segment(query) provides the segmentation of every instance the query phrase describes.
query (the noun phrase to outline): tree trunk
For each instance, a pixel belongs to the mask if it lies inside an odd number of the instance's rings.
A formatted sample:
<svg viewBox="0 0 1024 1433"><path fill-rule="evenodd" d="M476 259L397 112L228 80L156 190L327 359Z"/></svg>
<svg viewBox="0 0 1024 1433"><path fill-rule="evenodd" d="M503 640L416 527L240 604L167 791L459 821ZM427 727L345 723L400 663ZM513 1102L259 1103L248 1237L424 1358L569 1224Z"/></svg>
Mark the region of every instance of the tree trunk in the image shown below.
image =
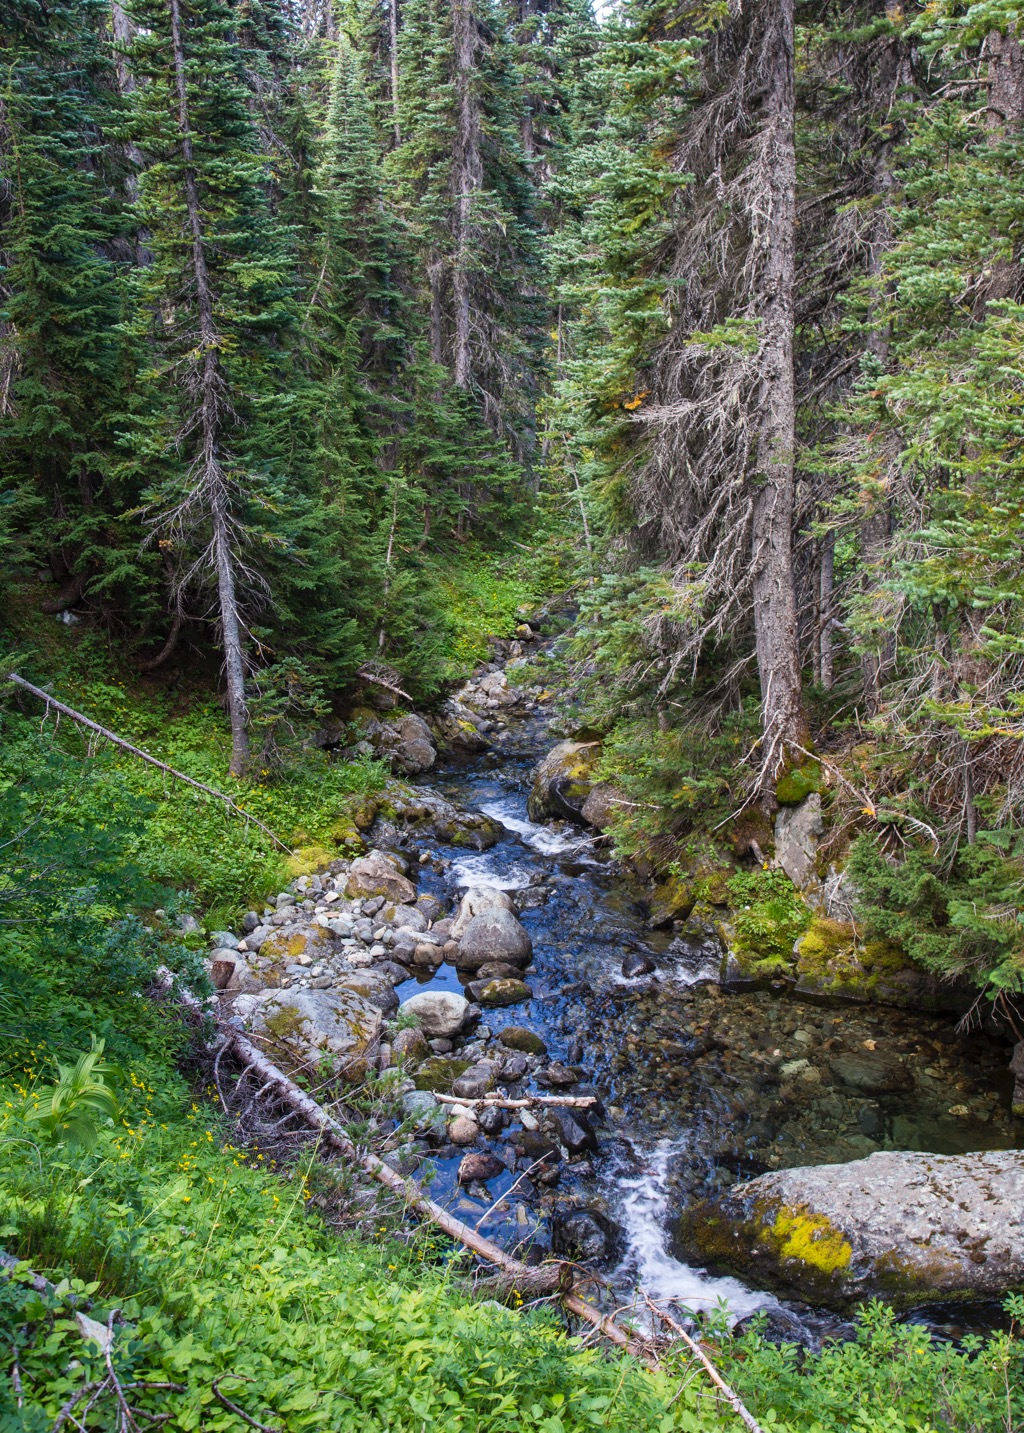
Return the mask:
<svg viewBox="0 0 1024 1433"><path fill-rule="evenodd" d="M111 0L111 21L113 38L115 43L115 70L118 91L123 97L135 89L135 80L124 52L130 44L133 36L133 28L123 5L117 0Z"/></svg>
<svg viewBox="0 0 1024 1433"><path fill-rule="evenodd" d="M832 636L833 623L834 557L834 535L828 534L823 540L820 554L819 575L819 626L818 639L819 681L823 690L830 691L834 684L834 656Z"/></svg>
<svg viewBox="0 0 1024 1433"><path fill-rule="evenodd" d="M471 0L452 0L452 19L455 60L457 109L453 178L456 232L455 259L453 274L454 323L454 375L456 386L470 388L472 377L471 324L471 286L473 197L482 188L483 176L480 142L480 113L474 86L478 40L477 28Z"/></svg>
<svg viewBox="0 0 1024 1433"><path fill-rule="evenodd" d="M180 0L169 0L173 56L178 104L178 122L184 168L185 199L191 237L192 268L195 281L202 359L200 423L203 449L195 465L197 485L209 507L212 529L211 553L216 577L232 744L230 773L237 776L244 773L249 753L244 651L239 617L227 487L221 461L221 437L224 382L219 363L220 344L214 317L214 302L206 261L201 208L197 185L187 91L186 65L181 26Z"/></svg>
<svg viewBox="0 0 1024 1433"><path fill-rule="evenodd" d="M792 550L794 499L795 396L793 357L796 188L793 0L772 0L774 11L770 60L772 71L766 94L766 169L768 190L763 199L770 209L767 252L762 281L760 361L764 393L758 442L759 485L753 508L753 588L756 649L762 699L762 771L765 780L775 779L791 747L802 742L804 732Z"/></svg>
<svg viewBox="0 0 1024 1433"><path fill-rule="evenodd" d="M393 117L394 141L396 148L401 144L401 132L399 116L399 71L398 48L398 0L389 0L390 57L391 99Z"/></svg>

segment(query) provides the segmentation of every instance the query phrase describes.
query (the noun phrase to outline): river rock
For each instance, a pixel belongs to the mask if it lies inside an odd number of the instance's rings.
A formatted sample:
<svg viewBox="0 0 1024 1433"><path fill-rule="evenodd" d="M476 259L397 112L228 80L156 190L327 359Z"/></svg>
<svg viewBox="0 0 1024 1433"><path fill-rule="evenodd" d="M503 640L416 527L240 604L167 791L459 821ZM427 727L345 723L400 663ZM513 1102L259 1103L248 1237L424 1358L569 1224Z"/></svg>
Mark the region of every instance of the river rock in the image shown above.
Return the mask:
<svg viewBox="0 0 1024 1433"><path fill-rule="evenodd" d="M565 741L555 746L535 769L532 788L528 801L528 815L532 821L541 822L553 816L581 822L583 807L594 785L593 773L600 754L600 744L596 742L585 743Z"/></svg>
<svg viewBox="0 0 1024 1433"><path fill-rule="evenodd" d="M349 990L312 990L291 989L265 991L259 994L237 996L234 1009L253 1031L284 1047L290 1055L303 1061L315 1061L324 1053L338 1057L356 1073L355 1065L378 1041L382 1026L381 1011L360 994Z"/></svg>
<svg viewBox="0 0 1024 1433"><path fill-rule="evenodd" d="M452 1094L463 1099L480 1099L495 1087L494 1067L489 1062L481 1062L473 1065L455 1080L452 1085Z"/></svg>
<svg viewBox="0 0 1024 1433"><path fill-rule="evenodd" d="M503 979L519 979L522 973L519 967L500 961L494 961L483 964L476 973L479 980Z"/></svg>
<svg viewBox="0 0 1024 1433"><path fill-rule="evenodd" d="M618 1242L619 1232L614 1223L599 1211L588 1208L569 1208L557 1210L552 1219L552 1246L555 1252L574 1258L585 1260L597 1260L606 1258L613 1252Z"/></svg>
<svg viewBox="0 0 1024 1433"><path fill-rule="evenodd" d="M585 1114L578 1110L556 1108L549 1111L545 1118L545 1123L555 1134L560 1144L572 1154L578 1154L588 1149L594 1149L598 1146L596 1136Z"/></svg>
<svg viewBox="0 0 1024 1433"><path fill-rule="evenodd" d="M346 885L346 895L351 899L370 896L383 896L395 904L412 903L416 897L415 889L411 882L400 874L393 860L379 850L371 850L367 855L352 862Z"/></svg>
<svg viewBox="0 0 1024 1433"><path fill-rule="evenodd" d="M880 1152L847 1164L795 1168L767 1174L734 1187L718 1200L703 1203L686 1217L685 1228L704 1257L733 1266L756 1281L835 1304L877 1295L907 1302L975 1296L991 1298L1024 1285L1024 1150L944 1156L910 1152Z"/></svg>
<svg viewBox="0 0 1024 1433"><path fill-rule="evenodd" d="M817 891L819 884L816 872L816 862L819 843L825 829L820 794L812 791L799 805L782 807L777 814L775 825L775 853L777 862L797 888L814 887Z"/></svg>
<svg viewBox="0 0 1024 1433"><path fill-rule="evenodd" d="M635 978L653 973L655 969L655 963L649 955L639 952L629 952L622 961L621 970L622 975L627 978Z"/></svg>
<svg viewBox="0 0 1024 1433"><path fill-rule="evenodd" d="M371 969L364 969L347 974L336 982L337 991L349 990L361 996L385 1015L390 1015L398 1009L399 1002L392 983L382 972Z"/></svg>
<svg viewBox="0 0 1024 1433"><path fill-rule="evenodd" d="M523 981L516 979L494 979L471 982L466 988L473 1001L482 1006L489 1007L503 1007L525 1002L532 998L532 989Z"/></svg>
<svg viewBox="0 0 1024 1433"><path fill-rule="evenodd" d="M507 1172L507 1167L499 1157L490 1151L468 1153L461 1161L458 1170L458 1183L465 1184L479 1181L484 1183Z"/></svg>
<svg viewBox="0 0 1024 1433"><path fill-rule="evenodd" d="M489 962L498 961L516 966L528 966L532 957L533 948L531 938L516 917L507 909L495 908L473 917L465 928L460 939L455 964L458 969L474 971Z"/></svg>
<svg viewBox="0 0 1024 1433"><path fill-rule="evenodd" d="M909 1088L913 1083L912 1078L902 1061L898 1057L878 1051L863 1050L839 1054L830 1059L830 1067L835 1077L845 1085L868 1094L890 1093Z"/></svg>
<svg viewBox="0 0 1024 1433"><path fill-rule="evenodd" d="M611 825L617 813L629 808L629 803L625 793L610 783L600 782L592 787L582 805L580 813L584 821L598 830L603 831Z"/></svg>
<svg viewBox="0 0 1024 1433"><path fill-rule="evenodd" d="M494 909L503 909L516 916L516 908L508 893L495 887L487 886L469 888L461 899L457 913L451 925L449 933L453 939L459 940L466 930L470 922L477 916Z"/></svg>
<svg viewBox="0 0 1024 1433"><path fill-rule="evenodd" d="M421 1028L405 1028L397 1032L392 1041L392 1051L395 1058L401 1058L407 1065L415 1065L430 1057L431 1049Z"/></svg>
<svg viewBox="0 0 1024 1433"><path fill-rule="evenodd" d="M226 931L217 931L210 936L210 946L215 950L230 950L237 951L239 947L239 939L234 933Z"/></svg>
<svg viewBox="0 0 1024 1433"><path fill-rule="evenodd" d="M427 930L429 921L425 914L415 905L400 905L396 907L389 907L387 918L394 929L410 931L414 933L422 933Z"/></svg>
<svg viewBox="0 0 1024 1433"><path fill-rule="evenodd" d="M439 1053L420 1063L413 1076L416 1088L437 1093L451 1094L452 1084L470 1066L468 1061L448 1057ZM451 1045L448 1041L431 1042L440 1045Z"/></svg>
<svg viewBox="0 0 1024 1433"><path fill-rule="evenodd" d="M480 1128L474 1119L466 1115L459 1115L449 1123L447 1131L448 1137L452 1144L459 1146L465 1146L473 1144L479 1136Z"/></svg>
<svg viewBox="0 0 1024 1433"><path fill-rule="evenodd" d="M410 997L400 1007L400 1015L416 1017L425 1036L437 1038L447 1038L459 1033L465 1021L469 1010L469 1002L462 996L450 991L424 991Z"/></svg>
<svg viewBox="0 0 1024 1433"><path fill-rule="evenodd" d="M401 1097L401 1106L404 1118L413 1120L418 1129L425 1129L443 1127L446 1121L445 1112L431 1092L417 1089L404 1093Z"/></svg>
<svg viewBox="0 0 1024 1433"><path fill-rule="evenodd" d="M547 1055L547 1048L541 1037L534 1032L524 1027L511 1026L500 1030L498 1037L499 1041L505 1048L524 1053L542 1056Z"/></svg>

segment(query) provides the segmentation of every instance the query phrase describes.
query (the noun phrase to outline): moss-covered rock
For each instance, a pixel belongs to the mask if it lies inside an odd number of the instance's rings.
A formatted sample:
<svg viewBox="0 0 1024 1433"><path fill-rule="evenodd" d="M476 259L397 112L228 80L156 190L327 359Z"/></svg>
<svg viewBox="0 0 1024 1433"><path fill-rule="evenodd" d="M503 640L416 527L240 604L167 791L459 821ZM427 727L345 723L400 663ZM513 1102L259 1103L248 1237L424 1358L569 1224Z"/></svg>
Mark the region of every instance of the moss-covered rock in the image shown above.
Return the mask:
<svg viewBox="0 0 1024 1433"><path fill-rule="evenodd" d="M582 822L583 807L596 782L596 768L602 751L598 741L577 742L565 740L552 749L535 770L532 789L528 802L528 813L532 821L542 821L552 817L560 817Z"/></svg>
<svg viewBox="0 0 1024 1433"><path fill-rule="evenodd" d="M430 1091L434 1093L450 1093L454 1081L470 1068L471 1061L435 1056L422 1062L417 1068L413 1077L417 1089Z"/></svg>
<svg viewBox="0 0 1024 1433"><path fill-rule="evenodd" d="M650 924L656 928L667 924L676 919L685 920L693 910L696 898L694 884L678 875L670 875L654 889L650 899Z"/></svg>
<svg viewBox="0 0 1024 1433"><path fill-rule="evenodd" d="M820 764L816 761L810 761L799 767L791 768L780 777L776 785L776 797L780 806L797 805L813 792L821 792L825 785Z"/></svg>
<svg viewBox="0 0 1024 1433"><path fill-rule="evenodd" d="M286 870L289 877L294 878L313 874L325 868L333 858L333 854L320 844L309 844L298 847L286 861Z"/></svg>
<svg viewBox="0 0 1024 1433"><path fill-rule="evenodd" d="M1024 1151L1008 1151L957 1156L886 1152L846 1164L791 1169L761 1176L689 1211L680 1230L683 1240L705 1259L735 1269L758 1284L837 1306L875 1295L907 1304L929 1299L997 1296L1024 1284L1024 1236L1014 1195L1024 1177Z"/></svg>

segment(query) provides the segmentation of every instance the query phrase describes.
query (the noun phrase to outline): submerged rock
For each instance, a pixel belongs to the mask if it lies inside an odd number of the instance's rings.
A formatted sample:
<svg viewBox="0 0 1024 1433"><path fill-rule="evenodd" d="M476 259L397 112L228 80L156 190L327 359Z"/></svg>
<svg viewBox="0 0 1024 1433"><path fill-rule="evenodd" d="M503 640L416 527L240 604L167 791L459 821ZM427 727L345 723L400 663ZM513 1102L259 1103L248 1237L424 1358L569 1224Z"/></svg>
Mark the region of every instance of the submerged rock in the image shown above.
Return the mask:
<svg viewBox="0 0 1024 1433"><path fill-rule="evenodd" d="M913 1081L903 1062L897 1057L878 1051L865 1050L839 1054L830 1060L831 1071L844 1085L868 1094L890 1093L909 1088Z"/></svg>
<svg viewBox="0 0 1024 1433"><path fill-rule="evenodd" d="M540 1036L524 1027L516 1026L511 1026L500 1030L498 1037L499 1041L505 1048L528 1054L547 1055L547 1048Z"/></svg>
<svg viewBox="0 0 1024 1433"><path fill-rule="evenodd" d="M466 1154L460 1163L457 1176L459 1184L469 1184L477 1181L486 1182L507 1172L507 1167L498 1156L489 1151Z"/></svg>
<svg viewBox="0 0 1024 1433"><path fill-rule="evenodd" d="M532 989L520 979L493 979L473 982L466 989L477 1004L488 1007L502 1007L525 1002L532 998Z"/></svg>
<svg viewBox="0 0 1024 1433"><path fill-rule="evenodd" d="M593 1260L608 1258L615 1250L619 1241L619 1231L616 1225L601 1212L590 1208L569 1208L556 1211L552 1221L552 1246L555 1251L574 1258Z"/></svg>
<svg viewBox="0 0 1024 1433"><path fill-rule="evenodd" d="M683 1232L705 1258L727 1264L760 1282L836 1304L876 1296L911 1302L969 1296L994 1297L1024 1285L1024 1150L945 1156L908 1152L881 1152L851 1163L773 1172L736 1186L719 1199L699 1205L685 1217Z"/></svg>

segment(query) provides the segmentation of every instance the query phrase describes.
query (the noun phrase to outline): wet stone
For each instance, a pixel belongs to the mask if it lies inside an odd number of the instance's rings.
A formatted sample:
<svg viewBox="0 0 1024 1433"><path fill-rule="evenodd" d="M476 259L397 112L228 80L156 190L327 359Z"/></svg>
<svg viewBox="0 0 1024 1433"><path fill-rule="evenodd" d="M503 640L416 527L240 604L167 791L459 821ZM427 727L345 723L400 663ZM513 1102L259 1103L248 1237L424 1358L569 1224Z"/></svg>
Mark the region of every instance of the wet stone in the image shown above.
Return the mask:
<svg viewBox="0 0 1024 1433"><path fill-rule="evenodd" d="M479 1181L484 1183L507 1172L507 1167L499 1157L490 1151L481 1151L465 1155L460 1163L458 1171L458 1182L464 1185Z"/></svg>
<svg viewBox="0 0 1024 1433"><path fill-rule="evenodd" d="M528 1054L547 1055L547 1048L544 1042L538 1034L524 1027L518 1026L510 1026L501 1030L498 1035L499 1042L508 1049Z"/></svg>

